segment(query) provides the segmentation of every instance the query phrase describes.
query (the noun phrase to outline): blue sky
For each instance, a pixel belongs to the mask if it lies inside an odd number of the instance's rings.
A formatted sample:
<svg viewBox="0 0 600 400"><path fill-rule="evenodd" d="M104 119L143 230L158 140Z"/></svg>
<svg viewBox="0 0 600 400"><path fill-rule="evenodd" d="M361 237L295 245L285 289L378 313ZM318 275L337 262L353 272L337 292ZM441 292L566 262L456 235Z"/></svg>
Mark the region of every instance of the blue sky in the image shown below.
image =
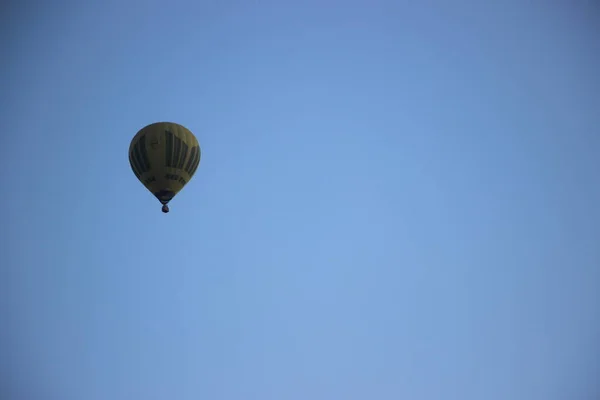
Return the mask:
<svg viewBox="0 0 600 400"><path fill-rule="evenodd" d="M599 13L593 2L542 6L514 0L499 2L283 1L253 2L44 2L4 6L1 36L5 54L1 76L2 166L5 195L2 248L0 373L7 399L87 399L360 400L413 399L475 400L594 399L598 395L600 319L600 78ZM127 154L130 139L143 125L162 120L179 122L195 132L204 154L196 176L172 202L167 215L130 171Z"/></svg>

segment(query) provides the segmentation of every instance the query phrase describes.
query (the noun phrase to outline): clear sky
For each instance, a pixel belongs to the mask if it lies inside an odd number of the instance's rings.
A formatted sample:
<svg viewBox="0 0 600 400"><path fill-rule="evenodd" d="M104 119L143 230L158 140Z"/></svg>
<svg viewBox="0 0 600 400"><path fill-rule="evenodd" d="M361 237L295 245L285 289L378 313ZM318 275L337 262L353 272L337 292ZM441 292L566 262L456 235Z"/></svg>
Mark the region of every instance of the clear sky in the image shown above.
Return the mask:
<svg viewBox="0 0 600 400"><path fill-rule="evenodd" d="M600 14L593 2L459 1L234 1L168 2L128 1L3 3L0 108L3 188L0 353L1 388L7 400L130 400L134 399L223 400L596 400L600 394L600 101ZM136 179L128 163L128 146L138 128L161 120L181 122L196 134L204 153L195 177L171 203L171 213L162 214L159 203Z"/></svg>

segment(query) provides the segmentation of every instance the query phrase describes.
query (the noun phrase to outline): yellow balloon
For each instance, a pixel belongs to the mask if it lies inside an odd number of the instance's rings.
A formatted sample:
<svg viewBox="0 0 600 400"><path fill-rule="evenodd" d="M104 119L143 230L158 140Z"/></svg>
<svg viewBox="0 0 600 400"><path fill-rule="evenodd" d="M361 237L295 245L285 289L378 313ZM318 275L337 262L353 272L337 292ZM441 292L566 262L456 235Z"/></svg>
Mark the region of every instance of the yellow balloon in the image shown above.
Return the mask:
<svg viewBox="0 0 600 400"><path fill-rule="evenodd" d="M201 150L198 141L191 131L181 125L170 122L158 122L149 125L139 130L132 140L129 149L129 159L131 167L135 175L150 192L163 204L162 211L166 213L170 210L167 205L183 188L192 178L200 162Z"/></svg>

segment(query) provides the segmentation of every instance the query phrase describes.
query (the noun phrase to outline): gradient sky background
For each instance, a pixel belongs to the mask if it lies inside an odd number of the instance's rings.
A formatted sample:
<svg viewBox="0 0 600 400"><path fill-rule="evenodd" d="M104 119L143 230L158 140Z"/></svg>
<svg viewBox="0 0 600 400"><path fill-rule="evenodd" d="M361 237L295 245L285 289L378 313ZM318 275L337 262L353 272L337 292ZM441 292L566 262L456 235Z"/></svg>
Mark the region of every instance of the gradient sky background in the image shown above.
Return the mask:
<svg viewBox="0 0 600 400"><path fill-rule="evenodd" d="M3 4L1 31L3 54L1 81L2 176L5 198L2 220L1 319L0 372L5 400L130 400L135 399L222 400L499 400L598 399L600 368L600 13L592 1L541 6L518 0L433 2L371 1L237 1L217 2L39 2ZM167 216L130 170L127 153L130 140L143 125L162 120L181 122L197 135L204 153L194 180L172 202Z"/></svg>

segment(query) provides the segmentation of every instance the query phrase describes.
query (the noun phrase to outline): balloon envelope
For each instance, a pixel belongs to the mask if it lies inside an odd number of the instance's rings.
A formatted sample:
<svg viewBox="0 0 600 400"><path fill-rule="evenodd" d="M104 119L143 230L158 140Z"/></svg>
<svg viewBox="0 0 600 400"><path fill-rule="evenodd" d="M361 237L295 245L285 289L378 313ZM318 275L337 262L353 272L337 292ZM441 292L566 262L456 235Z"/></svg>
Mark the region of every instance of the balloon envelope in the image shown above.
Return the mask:
<svg viewBox="0 0 600 400"><path fill-rule="evenodd" d="M131 167L135 175L150 192L164 205L163 211L168 212L167 205L175 196L192 178L200 162L201 154L199 143L191 131L181 125L170 122L158 122L149 125L139 130L132 140L129 149L129 159Z"/></svg>

